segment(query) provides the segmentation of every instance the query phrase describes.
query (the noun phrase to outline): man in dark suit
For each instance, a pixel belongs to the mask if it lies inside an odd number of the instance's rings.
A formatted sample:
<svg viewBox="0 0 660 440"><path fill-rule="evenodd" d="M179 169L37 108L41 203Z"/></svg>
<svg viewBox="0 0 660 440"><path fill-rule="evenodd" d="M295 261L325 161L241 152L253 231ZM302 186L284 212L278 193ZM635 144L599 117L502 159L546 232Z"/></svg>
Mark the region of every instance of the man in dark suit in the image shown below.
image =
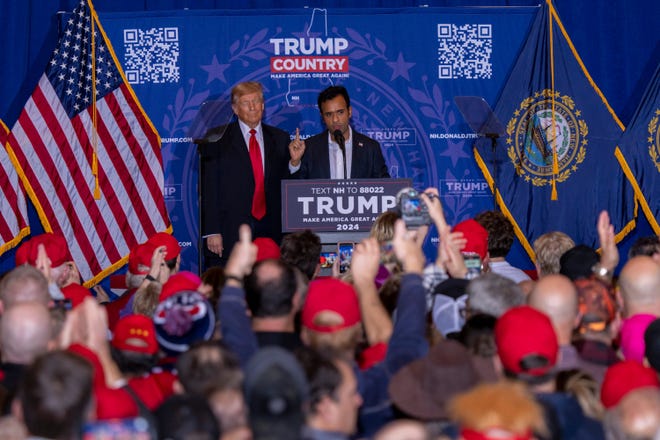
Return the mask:
<svg viewBox="0 0 660 440"><path fill-rule="evenodd" d="M269 237L279 243L281 236L281 180L290 177L287 165L290 157L287 148L290 138L287 132L261 122L264 109L263 89L259 82L243 82L232 88L232 108L238 119L224 127L212 128L206 135L202 150L202 201L202 234L206 241L205 266L224 265L234 244L238 239L238 231L241 224L251 224L253 237Z"/></svg>
<svg viewBox="0 0 660 440"><path fill-rule="evenodd" d="M349 123L352 114L348 92L343 86L331 86L321 92L318 98L318 106L327 130L303 141L299 136L299 130L296 131L296 136L289 146L291 158L289 168L294 178L310 179L375 178L383 178L390 177L379 143L368 137L359 133L352 129ZM346 167L346 177L344 173L344 159Z"/></svg>

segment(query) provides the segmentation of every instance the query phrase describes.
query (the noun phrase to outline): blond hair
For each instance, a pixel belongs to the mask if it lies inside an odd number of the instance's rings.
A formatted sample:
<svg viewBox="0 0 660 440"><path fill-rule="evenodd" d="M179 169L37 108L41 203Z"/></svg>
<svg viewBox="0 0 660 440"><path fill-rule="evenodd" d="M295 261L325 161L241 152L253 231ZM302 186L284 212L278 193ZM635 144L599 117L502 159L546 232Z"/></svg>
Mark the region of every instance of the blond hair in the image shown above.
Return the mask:
<svg viewBox="0 0 660 440"><path fill-rule="evenodd" d="M152 317L159 302L160 293L162 289L162 285L160 283L152 282L147 286L145 290L136 292L133 304L133 314L141 314L150 317Z"/></svg>
<svg viewBox="0 0 660 440"><path fill-rule="evenodd" d="M533 244L534 251L536 255L536 264L539 270L539 276L543 276L551 274L558 274L560 270L560 257L568 250L576 246L574 242L566 233L554 231L542 235L535 240Z"/></svg>
<svg viewBox="0 0 660 440"><path fill-rule="evenodd" d="M461 427L481 432L486 432L491 429L505 430L518 435L524 435L531 431L541 434L547 433L542 409L527 388L521 383L506 380L498 382L481 384L453 398L448 404L448 411L452 420L456 421Z"/></svg>
<svg viewBox="0 0 660 440"><path fill-rule="evenodd" d="M394 211L386 211L378 216L372 225L370 232L370 237L376 238L380 244L392 240L394 236L394 227L396 220L400 218L399 214Z"/></svg>
<svg viewBox="0 0 660 440"><path fill-rule="evenodd" d="M260 82L252 81L239 83L231 89L231 94L232 104L236 104L241 97L248 94L254 93L258 93L263 101L263 87Z"/></svg>

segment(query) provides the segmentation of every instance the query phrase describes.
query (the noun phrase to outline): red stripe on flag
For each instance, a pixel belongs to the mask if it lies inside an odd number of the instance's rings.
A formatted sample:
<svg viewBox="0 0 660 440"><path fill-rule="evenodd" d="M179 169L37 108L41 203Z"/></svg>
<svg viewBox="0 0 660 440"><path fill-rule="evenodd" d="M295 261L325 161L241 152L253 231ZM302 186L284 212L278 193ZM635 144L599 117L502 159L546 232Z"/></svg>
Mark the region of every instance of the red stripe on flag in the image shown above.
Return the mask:
<svg viewBox="0 0 660 440"><path fill-rule="evenodd" d="M97 209L97 218L101 220L102 228L96 227L100 242L104 249L107 256L112 262L122 257L121 253L118 249L114 241L114 237L110 232L111 228L105 218L103 213ZM80 143L80 147L84 154L91 174L93 159L93 148L92 143L89 138L80 114L71 120L72 125ZM116 210L114 206L111 206L109 211L106 215L112 215L121 229L123 222L121 210ZM96 207L98 202L93 198L90 185L85 182L85 187L88 191L92 202L86 202L87 207L91 203ZM107 199L108 195L104 189L101 196ZM93 219L95 227L100 223ZM106 203L106 199L101 203ZM90 216L95 214L90 213ZM88 114L92 112L87 111Z"/></svg>
<svg viewBox="0 0 660 440"><path fill-rule="evenodd" d="M54 216L54 212L50 203L44 203L49 201L49 196L47 196L45 188L41 183L42 176L37 176L34 169L28 165L30 165L24 152L25 148L20 145L13 134L10 137L10 143L17 159L21 165L26 179L30 184L35 196L45 215L50 221L55 220ZM17 123L21 127L25 133L29 142L30 146L34 147L35 145L39 144L43 145L32 122L25 109L21 113Z"/></svg>
<svg viewBox="0 0 660 440"><path fill-rule="evenodd" d="M152 126L147 120L141 108L134 98L133 94L129 90L127 85L123 83L119 88L125 100L131 108L132 112L135 116L136 120L147 137L150 146L154 152L160 152L160 138ZM162 157L158 153L159 163L162 169Z"/></svg>
<svg viewBox="0 0 660 440"><path fill-rule="evenodd" d="M162 182L158 180L151 170L154 166L146 156L144 149L151 148L150 155L158 159L158 168L162 170L162 158L158 142L158 137L154 134L150 124L147 123L138 106L135 102L132 95L126 89L124 84L119 89L133 113L135 120L139 123L142 130L149 140L149 144L142 146L138 144L136 139L131 136L131 141L129 145L135 159L143 173L143 177L150 194L152 203L159 213L164 224L169 223L169 218L164 203ZM130 130L130 125L127 120L123 119L123 124L117 124L123 128L125 138ZM113 100L119 105L114 95ZM161 204L156 202L161 200ZM120 115L123 118L124 114Z"/></svg>
<svg viewBox="0 0 660 440"><path fill-rule="evenodd" d="M58 222L58 228L52 228L56 232L63 233L70 247L73 238L87 260L91 270L95 273L101 270L100 264L87 234L86 228L78 215L78 210L85 212L93 211L98 217L98 210L85 180L79 176L80 170L75 168L76 161L61 126L40 87L37 87L32 96L36 106L41 113L45 126L37 127L33 125L32 116L27 114L21 124L32 143L33 148L48 176L39 176L43 181L43 187L51 186L56 193L64 210L64 214L70 223L73 237L67 235L62 225L61 215L51 217ZM52 135L76 185L75 191L77 191L86 206L77 206L71 198L67 184L60 174L39 134L40 130L48 130ZM92 223L99 227L94 218L90 215ZM48 202L50 213L54 212L52 205Z"/></svg>
<svg viewBox="0 0 660 440"><path fill-rule="evenodd" d="M128 169L123 156L119 148L114 142L106 124L102 120L99 114L98 121L98 130L99 134L107 148L107 152L112 163L104 165L115 167L119 176L125 176L120 183L123 185L131 202L130 206L134 211L138 218L140 223L144 230L147 237L153 235L156 231L149 217L147 209L143 200L145 196L141 194L135 184L133 173ZM110 114L114 116L116 123L121 129L125 127L128 130L122 130L122 134L125 142L129 146L136 143L134 137L122 112L122 111L113 94L107 94L104 99L110 110ZM143 161L136 160L136 168L141 172L144 178L151 175L147 164ZM128 245L131 247L138 242L136 239Z"/></svg>
<svg viewBox="0 0 660 440"><path fill-rule="evenodd" d="M18 205L18 199L17 188L11 186L10 177L6 169L2 166L0 166L0 182L4 182L1 189L3 193L7 203L12 210L12 214L16 217L18 227L24 227L25 225L24 219ZM3 212L1 217L9 216L9 214ZM11 163L7 164L12 167ZM6 235L2 235L4 239ZM12 236L10 239L5 241L11 240Z"/></svg>

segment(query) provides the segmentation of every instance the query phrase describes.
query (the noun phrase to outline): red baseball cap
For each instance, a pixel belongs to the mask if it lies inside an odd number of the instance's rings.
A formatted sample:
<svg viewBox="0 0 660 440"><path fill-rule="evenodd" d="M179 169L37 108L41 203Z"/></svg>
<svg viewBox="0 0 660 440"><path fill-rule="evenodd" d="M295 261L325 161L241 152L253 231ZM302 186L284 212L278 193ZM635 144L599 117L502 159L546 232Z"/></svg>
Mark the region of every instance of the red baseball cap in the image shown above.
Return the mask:
<svg viewBox="0 0 660 440"><path fill-rule="evenodd" d="M128 262L128 271L133 274L140 275L147 274L151 265L151 261L155 248L151 243L146 242L136 245L130 252ZM148 269L140 270L140 265L148 267L146 268Z"/></svg>
<svg viewBox="0 0 660 440"><path fill-rule="evenodd" d="M184 291L196 291L202 283L201 278L192 272L185 271L181 271L169 277L169 278L163 285L159 298L159 302L163 301L175 294Z"/></svg>
<svg viewBox="0 0 660 440"><path fill-rule="evenodd" d="M462 232L467 242L465 248L460 251L464 253L469 252L473 252L478 254L482 260L485 258L488 250L488 233L486 229L473 219L468 219L454 226L451 232Z"/></svg>
<svg viewBox="0 0 660 440"><path fill-rule="evenodd" d="M170 260L176 258L180 253L181 248L176 238L169 234L164 232L159 232L150 237L146 242L154 247L166 246L166 251L167 253L165 257L166 260Z"/></svg>
<svg viewBox="0 0 660 440"><path fill-rule="evenodd" d="M21 245L17 250L15 256L15 261L17 266L27 263L32 266L35 266L38 255L38 245L43 244L47 255L51 262L51 267L57 267L68 261L72 261L73 259L69 251L67 243L65 239L62 235L53 233L45 233L33 237Z"/></svg>
<svg viewBox="0 0 660 440"><path fill-rule="evenodd" d="M606 409L616 406L629 392L640 388L649 387L660 388L660 383L658 379L657 373L654 369L644 366L636 361L626 360L617 363L609 367L605 373L601 389L601 401Z"/></svg>
<svg viewBox="0 0 660 440"><path fill-rule="evenodd" d="M303 326L314 331L324 333L330 333L355 325L361 321L361 316L358 298L353 286L342 281L332 278L326 278L312 281L309 285L308 294L302 310L301 321ZM330 326L320 324L316 322L317 318L320 313L326 311L334 312L339 315L343 321L341 324Z"/></svg>
<svg viewBox="0 0 660 440"><path fill-rule="evenodd" d="M65 298L71 301L72 308L74 308L81 304L88 297L93 297L91 291L80 284L72 283L61 289L61 291Z"/></svg>
<svg viewBox="0 0 660 440"><path fill-rule="evenodd" d="M257 251L256 262L258 262L267 259L279 259L281 255L280 247L277 244L273 239L266 237L258 237L253 240L253 242L257 247Z"/></svg>
<svg viewBox="0 0 660 440"><path fill-rule="evenodd" d="M498 354L505 370L516 375L523 374L534 376L541 376L550 372L556 363L559 349L557 337L550 319L543 313L528 306L520 306L507 310L497 321L495 327L495 340L498 350ZM526 369L523 364L525 357L536 355L546 359L546 364Z"/></svg>
<svg viewBox="0 0 660 440"><path fill-rule="evenodd" d="M129 315L119 320L114 329L113 337L111 342L112 346L120 350L125 351L148 354L152 355L158 353L158 346L155 329L152 319L145 315Z"/></svg>

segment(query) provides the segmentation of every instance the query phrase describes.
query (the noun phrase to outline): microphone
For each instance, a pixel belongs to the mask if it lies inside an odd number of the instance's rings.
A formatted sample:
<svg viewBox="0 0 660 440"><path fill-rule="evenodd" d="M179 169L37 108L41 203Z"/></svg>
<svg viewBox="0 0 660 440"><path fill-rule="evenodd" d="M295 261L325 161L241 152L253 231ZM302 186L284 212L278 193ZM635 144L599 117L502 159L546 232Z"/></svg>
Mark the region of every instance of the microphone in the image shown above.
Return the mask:
<svg viewBox="0 0 660 440"><path fill-rule="evenodd" d="M340 150L342 151L343 159L343 172L344 179L347 179L347 163L345 147L345 139L341 130L338 129L333 132L333 137L339 146Z"/></svg>
<svg viewBox="0 0 660 440"><path fill-rule="evenodd" d="M342 131L338 129L333 132L333 137L334 139L337 143L342 151L343 152L345 152L345 140Z"/></svg>

